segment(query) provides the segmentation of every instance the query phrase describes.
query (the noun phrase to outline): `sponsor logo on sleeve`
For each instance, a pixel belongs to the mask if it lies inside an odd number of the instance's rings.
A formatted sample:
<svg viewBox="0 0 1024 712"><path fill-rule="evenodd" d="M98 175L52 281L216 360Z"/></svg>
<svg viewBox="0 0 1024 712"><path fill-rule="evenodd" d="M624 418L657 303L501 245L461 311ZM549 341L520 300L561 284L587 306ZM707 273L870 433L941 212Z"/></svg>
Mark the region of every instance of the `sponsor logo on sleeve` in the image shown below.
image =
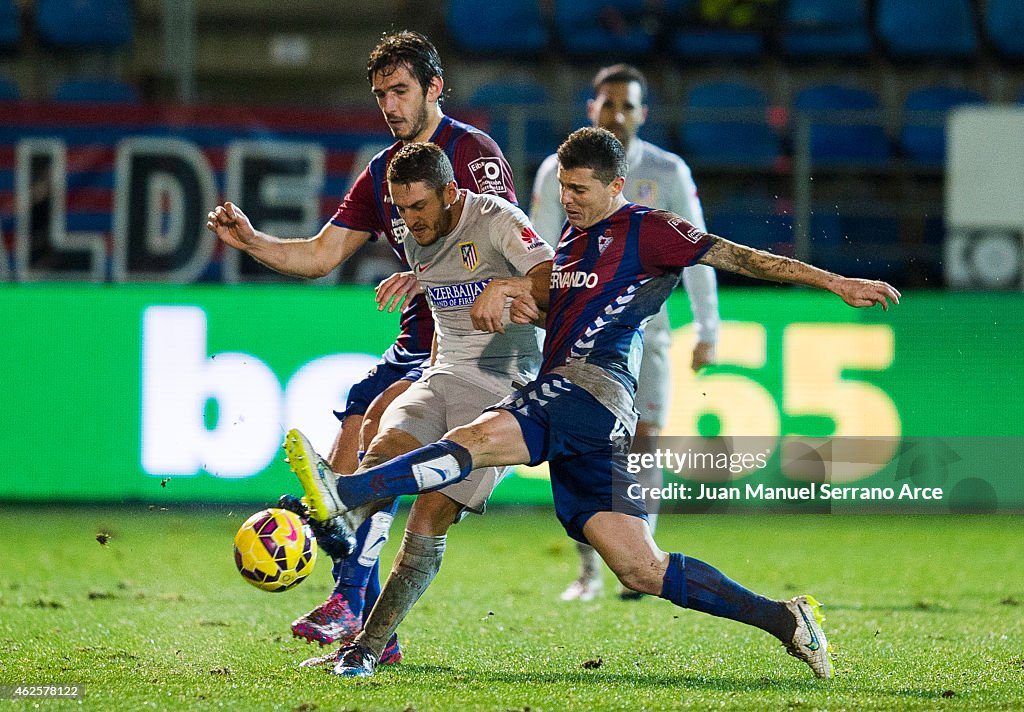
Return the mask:
<svg viewBox="0 0 1024 712"><path fill-rule="evenodd" d="M520 235L528 251L540 248L546 244L532 228L526 225L521 231Z"/></svg>
<svg viewBox="0 0 1024 712"><path fill-rule="evenodd" d="M495 157L480 157L469 163L468 167L476 184L477 192L503 195L508 192L507 185L501 160Z"/></svg>
<svg viewBox="0 0 1024 712"><path fill-rule="evenodd" d="M690 242L696 244L704 237L706 233L690 223L682 217L676 216L667 223L671 227L685 239Z"/></svg>

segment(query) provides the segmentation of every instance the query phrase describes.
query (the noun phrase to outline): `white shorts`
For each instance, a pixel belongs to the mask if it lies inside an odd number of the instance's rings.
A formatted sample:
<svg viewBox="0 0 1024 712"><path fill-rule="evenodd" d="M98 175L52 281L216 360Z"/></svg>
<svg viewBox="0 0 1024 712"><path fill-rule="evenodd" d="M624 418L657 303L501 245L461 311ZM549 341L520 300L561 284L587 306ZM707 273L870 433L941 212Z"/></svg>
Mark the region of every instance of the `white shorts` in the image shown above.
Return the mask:
<svg viewBox="0 0 1024 712"><path fill-rule="evenodd" d="M638 387L635 400L635 407L639 414L639 422L653 425L660 429L665 426L672 390L669 353L671 344L671 330L667 312L665 306L645 325L644 350L638 380Z"/></svg>
<svg viewBox="0 0 1024 712"><path fill-rule="evenodd" d="M424 375L389 405L381 418L379 432L394 428L409 434L423 444L435 442L451 429L472 422L486 409L512 392L511 381L507 389L498 391L471 383L448 373L427 371ZM500 468L489 467L473 470L466 479L438 490L467 509L479 514L484 512L487 500L494 489L511 469L506 467Z"/></svg>

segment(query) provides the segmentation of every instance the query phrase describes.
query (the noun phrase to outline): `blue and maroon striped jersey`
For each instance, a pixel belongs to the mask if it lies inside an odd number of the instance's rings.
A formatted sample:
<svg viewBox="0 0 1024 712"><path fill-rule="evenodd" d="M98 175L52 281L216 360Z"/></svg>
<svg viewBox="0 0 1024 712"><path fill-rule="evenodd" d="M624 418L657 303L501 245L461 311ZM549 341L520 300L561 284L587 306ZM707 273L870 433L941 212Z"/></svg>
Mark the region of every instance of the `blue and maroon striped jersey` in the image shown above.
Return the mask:
<svg viewBox="0 0 1024 712"><path fill-rule="evenodd" d="M551 278L550 301L547 316L542 375L575 359L602 367L631 391L635 391L643 340L641 325L658 311L677 283L681 269L697 262L713 243L705 232L673 213L628 203L606 219L584 230L568 226L558 243Z"/></svg>
<svg viewBox="0 0 1024 712"><path fill-rule="evenodd" d="M331 220L334 225L386 237L404 270L409 270L403 243L408 234L406 225L391 201L386 178L388 165L403 144L399 141L377 154L358 177ZM457 184L474 192L495 194L516 204L511 169L499 147L488 135L469 125L444 116L430 140L442 148L452 163ZM429 356L433 334L433 320L424 296L420 295L405 304L402 311L399 337L388 353L403 360Z"/></svg>

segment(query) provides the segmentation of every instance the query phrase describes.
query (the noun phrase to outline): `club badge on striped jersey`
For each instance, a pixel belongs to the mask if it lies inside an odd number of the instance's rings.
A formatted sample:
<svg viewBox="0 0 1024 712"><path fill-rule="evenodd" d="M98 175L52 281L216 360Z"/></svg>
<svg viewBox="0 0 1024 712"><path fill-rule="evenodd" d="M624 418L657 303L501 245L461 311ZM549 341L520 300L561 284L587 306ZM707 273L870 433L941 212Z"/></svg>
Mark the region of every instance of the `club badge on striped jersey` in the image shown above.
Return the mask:
<svg viewBox="0 0 1024 712"><path fill-rule="evenodd" d="M603 254L603 253L612 242L615 236L610 236L603 234L597 237L598 248L599 254Z"/></svg>
<svg viewBox="0 0 1024 712"><path fill-rule="evenodd" d="M474 242L459 243L463 265L470 271L475 270L479 263L478 253Z"/></svg>

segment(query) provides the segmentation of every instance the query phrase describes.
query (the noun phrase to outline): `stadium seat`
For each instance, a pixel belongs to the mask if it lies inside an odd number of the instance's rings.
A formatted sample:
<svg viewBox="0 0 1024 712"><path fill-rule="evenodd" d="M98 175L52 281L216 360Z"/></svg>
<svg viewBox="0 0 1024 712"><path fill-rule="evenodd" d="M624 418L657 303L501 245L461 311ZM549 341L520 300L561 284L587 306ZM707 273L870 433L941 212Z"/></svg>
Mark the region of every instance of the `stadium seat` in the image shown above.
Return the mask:
<svg viewBox="0 0 1024 712"><path fill-rule="evenodd" d="M13 47L17 45L21 35L20 18L18 8L14 0L0 0L0 47Z"/></svg>
<svg viewBox="0 0 1024 712"><path fill-rule="evenodd" d="M555 0L554 11L554 25L562 47L568 54L576 56L600 56L635 57L649 52L653 45L653 37L641 21L646 9L645 0L603 0L595 7L593 0Z"/></svg>
<svg viewBox="0 0 1024 712"><path fill-rule="evenodd" d="M871 279L891 279L906 269L906 260L899 241L899 225L896 216L874 215L837 214L833 205L822 204L815 207L810 223L811 262L817 266L845 275Z"/></svg>
<svg viewBox="0 0 1024 712"><path fill-rule="evenodd" d="M20 90L18 84L12 79L5 77L0 77L0 101L15 101L21 98Z"/></svg>
<svg viewBox="0 0 1024 712"><path fill-rule="evenodd" d="M50 44L67 47L116 47L129 44L133 38L133 16L131 0L48 0L36 0L36 21L41 37Z"/></svg>
<svg viewBox="0 0 1024 712"><path fill-rule="evenodd" d="M700 8L697 0L663 0L663 6L669 26L677 29L670 30L670 50L675 57L691 62L697 62L707 59L753 60L759 58L765 49L765 36L759 27L731 27L726 23L712 23L700 15Z"/></svg>
<svg viewBox="0 0 1024 712"><path fill-rule="evenodd" d="M900 136L900 144L903 151L910 160L929 165L940 165L944 163L946 154L945 133L945 118L949 110L957 106L984 103L984 99L978 92L968 89L939 86L918 88L907 96L904 106L903 125Z"/></svg>
<svg viewBox="0 0 1024 712"><path fill-rule="evenodd" d="M782 19L780 44L787 55L803 58L844 56L849 57L866 57L873 48L866 0L791 0L787 3Z"/></svg>
<svg viewBox="0 0 1024 712"><path fill-rule="evenodd" d="M712 233L754 248L786 256L793 256L793 216L780 208L777 201L770 196L757 193L739 193L730 196L712 209L708 209L708 229Z"/></svg>
<svg viewBox="0 0 1024 712"><path fill-rule="evenodd" d="M1019 61L1024 60L1024 3L1019 0L989 0L983 7L983 26L986 37L999 54L1008 59Z"/></svg>
<svg viewBox="0 0 1024 712"><path fill-rule="evenodd" d="M478 87L470 97L469 106L485 109L491 112L490 135L506 153L513 149L510 144L511 124L502 110L512 105L522 105L528 107L543 107L550 103L549 97L544 87L536 83L522 81L509 83L501 82L487 83ZM558 143L551 120L545 116L526 119L525 153L528 159L532 161L541 160L557 148Z"/></svg>
<svg viewBox="0 0 1024 712"><path fill-rule="evenodd" d="M687 98L687 117L680 129L684 155L688 160L711 164L772 166L781 153L781 142L767 122L768 99L764 92L749 85L730 82L712 82L693 87ZM714 116L707 112L720 111L724 116ZM741 118L732 118L737 112L747 114Z"/></svg>
<svg viewBox="0 0 1024 712"><path fill-rule="evenodd" d="M876 8L876 31L889 52L896 58L908 59L931 58L962 59L971 57L977 51L977 38L970 0L878 0Z"/></svg>
<svg viewBox="0 0 1024 712"><path fill-rule="evenodd" d="M812 161L817 164L834 165L863 163L874 164L883 162L890 157L889 143L879 117L880 105L876 95L864 89L834 85L819 85L804 89L796 97L793 104L795 113L807 115L810 121L810 148ZM845 115L835 112L850 112Z"/></svg>
<svg viewBox="0 0 1024 712"><path fill-rule="evenodd" d="M498 53L519 55L540 53L547 47L548 34L538 0L449 0L446 16L447 28L458 45L464 50L490 54Z"/></svg>
<svg viewBox="0 0 1024 712"><path fill-rule="evenodd" d="M53 100L57 102L70 103L137 103L139 99L138 93L134 86L120 81L96 79L68 79L59 84L53 93Z"/></svg>

